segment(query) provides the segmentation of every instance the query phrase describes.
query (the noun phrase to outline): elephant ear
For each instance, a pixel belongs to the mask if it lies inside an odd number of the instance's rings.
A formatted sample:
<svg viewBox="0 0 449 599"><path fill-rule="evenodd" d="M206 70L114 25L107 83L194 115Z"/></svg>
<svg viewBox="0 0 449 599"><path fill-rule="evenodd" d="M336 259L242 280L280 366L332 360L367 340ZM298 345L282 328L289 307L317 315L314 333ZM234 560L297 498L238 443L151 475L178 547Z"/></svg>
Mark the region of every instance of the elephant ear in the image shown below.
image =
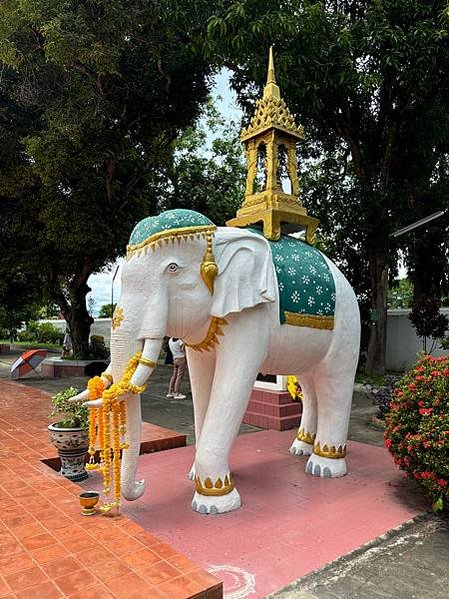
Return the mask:
<svg viewBox="0 0 449 599"><path fill-rule="evenodd" d="M218 229L215 236L214 251L215 257L218 267L218 275L216 279L211 312L212 316L223 317L231 313L235 313L262 303L274 302L278 294L276 277L273 266L271 250L266 239L260 235L242 229L222 227Z"/></svg>

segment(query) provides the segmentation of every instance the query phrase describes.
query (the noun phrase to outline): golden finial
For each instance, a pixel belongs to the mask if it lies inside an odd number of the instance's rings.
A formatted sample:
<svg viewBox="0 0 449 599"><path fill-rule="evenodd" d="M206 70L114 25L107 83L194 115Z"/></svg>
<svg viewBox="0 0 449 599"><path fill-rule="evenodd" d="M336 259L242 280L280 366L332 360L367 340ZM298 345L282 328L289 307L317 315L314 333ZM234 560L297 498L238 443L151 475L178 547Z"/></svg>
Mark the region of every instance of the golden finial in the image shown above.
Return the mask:
<svg viewBox="0 0 449 599"><path fill-rule="evenodd" d="M264 89L263 97L266 98L272 97L275 98L280 98L280 91L279 87L276 82L273 53L273 49L274 48L270 47L269 52L269 57L268 70L267 81L266 85Z"/></svg>

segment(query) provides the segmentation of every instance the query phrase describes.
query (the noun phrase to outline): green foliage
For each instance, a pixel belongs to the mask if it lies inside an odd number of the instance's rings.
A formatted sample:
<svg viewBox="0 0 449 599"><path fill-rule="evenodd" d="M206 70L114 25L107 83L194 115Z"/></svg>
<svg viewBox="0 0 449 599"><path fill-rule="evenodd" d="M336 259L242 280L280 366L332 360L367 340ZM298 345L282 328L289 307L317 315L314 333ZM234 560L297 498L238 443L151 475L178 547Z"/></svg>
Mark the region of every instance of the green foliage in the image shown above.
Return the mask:
<svg viewBox="0 0 449 599"><path fill-rule="evenodd" d="M89 351L90 357L94 359L108 359L110 356L110 350L106 347L104 337L99 335L92 335L90 338Z"/></svg>
<svg viewBox="0 0 449 599"><path fill-rule="evenodd" d="M122 253L135 222L159 209L158 196L151 193L155 167L164 159L174 139L198 117L202 105L208 97L211 69L197 47L196 39L201 36L210 12L209 2L200 1L193 4L183 0L129 0L98 0L76 3L59 0L38 0L34 2L0 3L0 165L0 197L6 197L21 228L12 234L33 238L31 246L40 267L37 271L45 274L48 294L59 306L70 327L76 356L87 353L91 318L86 310L87 281L91 273L98 271Z"/></svg>
<svg viewBox="0 0 449 599"><path fill-rule="evenodd" d="M101 306L98 316L100 318L112 318L113 313L117 304L118 303L113 304L109 303Z"/></svg>
<svg viewBox="0 0 449 599"><path fill-rule="evenodd" d="M419 361L397 384L394 399L391 404L385 436L387 447L392 454L397 465L406 472L409 477L418 481L432 500L435 511L449 508L449 463L447 458L449 450L449 355L438 358L423 356Z"/></svg>
<svg viewBox="0 0 449 599"><path fill-rule="evenodd" d="M159 195L161 207L165 209L178 208L188 208L206 214L216 225L225 225L226 221L233 217L241 204L244 194L246 175L246 166L239 137L239 126L235 123L228 123L220 117L214 103L210 99L201 119L183 133L172 145L172 152L168 161L160 165L155 182L155 192Z"/></svg>
<svg viewBox="0 0 449 599"><path fill-rule="evenodd" d="M407 277L396 281L388 288L387 307L393 309L404 309L411 308L413 303L413 285Z"/></svg>
<svg viewBox="0 0 449 599"><path fill-rule="evenodd" d="M428 3L417 0L380 0L376 2L317 2L313 0L273 1L251 0L241 1L218 0L215 4L215 14L209 21L205 51L234 70L233 85L248 116L254 112L254 103L265 81L268 47L274 45L277 78L284 99L306 131L306 141L301 146L300 169L303 181L303 198L310 212L321 219L321 232L331 253L354 286L361 301L366 331L369 324L371 333L367 360L371 372L384 370L385 313L388 278L396 275L397 249L403 247L416 290L425 269L434 287L445 285L448 274L440 274L447 264L449 238L447 217L428 226L426 231L395 239L389 235L398 228L448 205L449 179L447 152L449 137L449 78L448 14L445 1ZM367 316L372 307L382 316L372 327ZM414 259L423 254L423 237L427 243L424 261ZM429 255L435 255L439 267L430 266Z"/></svg>
<svg viewBox="0 0 449 599"><path fill-rule="evenodd" d="M440 302L430 297L422 296L415 302L409 316L411 322L415 329L418 336L422 339L423 347L423 351L430 353L434 350L440 339L444 337L446 332L449 328L449 318L440 312ZM431 340L430 348L428 348L428 341Z"/></svg>
<svg viewBox="0 0 449 599"><path fill-rule="evenodd" d="M57 421L60 428L77 428L88 429L89 425L89 409L83 406L83 402L70 402L69 399L80 393L75 387L70 387L55 394L52 398L53 409L49 416L51 418L57 417L61 419Z"/></svg>
<svg viewBox="0 0 449 599"><path fill-rule="evenodd" d="M64 333L50 323L42 323L35 321L28 322L25 330L19 332L18 337L19 341L46 344L46 343L53 344L60 344L64 336Z"/></svg>

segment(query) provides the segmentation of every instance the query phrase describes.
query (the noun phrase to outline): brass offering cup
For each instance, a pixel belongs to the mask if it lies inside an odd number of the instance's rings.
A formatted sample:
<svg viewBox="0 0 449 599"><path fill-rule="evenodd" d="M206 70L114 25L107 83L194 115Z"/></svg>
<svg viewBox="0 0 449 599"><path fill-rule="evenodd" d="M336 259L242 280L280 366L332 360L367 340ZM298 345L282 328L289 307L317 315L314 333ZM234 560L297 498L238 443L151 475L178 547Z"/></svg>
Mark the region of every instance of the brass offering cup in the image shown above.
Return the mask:
<svg viewBox="0 0 449 599"><path fill-rule="evenodd" d="M87 491L89 492L84 492L79 495L80 504L84 508L81 512L82 515L88 516L96 514L96 511L94 507L98 502L100 496L99 492L93 491Z"/></svg>

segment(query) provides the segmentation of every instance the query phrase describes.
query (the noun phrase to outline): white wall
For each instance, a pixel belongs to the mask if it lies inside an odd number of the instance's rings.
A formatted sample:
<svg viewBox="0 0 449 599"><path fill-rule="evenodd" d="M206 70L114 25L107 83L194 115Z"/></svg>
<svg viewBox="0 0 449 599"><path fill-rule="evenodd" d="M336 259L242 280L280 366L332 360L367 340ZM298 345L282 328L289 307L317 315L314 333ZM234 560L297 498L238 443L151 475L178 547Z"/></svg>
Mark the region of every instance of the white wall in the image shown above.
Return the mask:
<svg viewBox="0 0 449 599"><path fill-rule="evenodd" d="M111 318L96 318L91 328L91 335L102 335L105 339L105 344L109 346L110 342L111 322ZM38 322L46 322L50 323L60 330L64 332L66 328L66 324L65 320L52 320L54 319L44 320L42 319Z"/></svg>
<svg viewBox="0 0 449 599"><path fill-rule="evenodd" d="M388 370L399 371L403 370L415 361L418 352L422 351L422 343L420 338L416 336L415 330L408 317L410 312L409 309L394 309L388 310L387 323L387 340L386 365ZM449 350L443 350L439 348L432 352L432 356L437 356L447 354ZM442 313L449 316L449 308L441 308Z"/></svg>

